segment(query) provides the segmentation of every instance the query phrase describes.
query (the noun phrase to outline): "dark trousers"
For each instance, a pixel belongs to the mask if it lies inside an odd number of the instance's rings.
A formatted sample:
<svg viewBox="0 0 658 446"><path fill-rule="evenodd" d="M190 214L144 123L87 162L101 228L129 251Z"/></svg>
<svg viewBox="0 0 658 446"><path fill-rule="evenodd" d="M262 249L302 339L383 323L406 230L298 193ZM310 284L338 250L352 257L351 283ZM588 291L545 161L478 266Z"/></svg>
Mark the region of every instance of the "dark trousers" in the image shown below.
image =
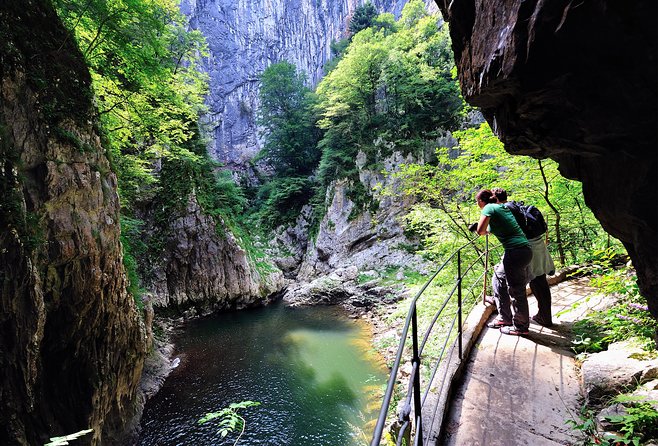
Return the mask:
<svg viewBox="0 0 658 446"><path fill-rule="evenodd" d="M529 326L530 319L527 298L525 290L527 282L527 273L526 268L532 258L532 250L528 247L505 250L502 263L495 266L492 286L494 290L494 297L499 313L499 317L506 322L512 322L516 329L527 330Z"/></svg>
<svg viewBox="0 0 658 446"><path fill-rule="evenodd" d="M548 325L552 324L551 297L550 288L545 274L533 278L529 283L529 285L531 290L537 300L538 306L538 311L537 316L541 322Z"/></svg>

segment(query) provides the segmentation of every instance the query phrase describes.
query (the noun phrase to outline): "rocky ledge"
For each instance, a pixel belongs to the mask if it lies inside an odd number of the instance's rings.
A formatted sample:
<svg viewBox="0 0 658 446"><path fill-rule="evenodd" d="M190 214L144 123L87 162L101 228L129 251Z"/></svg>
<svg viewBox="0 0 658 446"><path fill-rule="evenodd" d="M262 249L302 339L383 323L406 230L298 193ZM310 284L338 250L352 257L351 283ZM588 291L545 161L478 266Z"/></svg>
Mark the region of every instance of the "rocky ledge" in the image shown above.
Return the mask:
<svg viewBox="0 0 658 446"><path fill-rule="evenodd" d="M408 296L405 288L379 285L379 280L375 279L364 283L358 283L359 272L355 266L336 270L329 275L318 278L306 283L297 283L289 285L283 293L283 300L291 306L312 305L339 305L346 309L353 317L362 317L367 316L369 312L379 305L390 305Z"/></svg>
<svg viewBox="0 0 658 446"><path fill-rule="evenodd" d="M611 344L606 351L588 355L583 361L581 367L581 386L588 406L596 409L597 430L602 433L605 438L620 434L614 431L619 428L619 424L615 424L610 421L610 417L629 415L627 407L620 403L610 402L612 397L624 393L630 388L635 389L628 396L638 403L643 402L649 403L658 411L658 360L655 353L652 355L642 349L631 340Z"/></svg>

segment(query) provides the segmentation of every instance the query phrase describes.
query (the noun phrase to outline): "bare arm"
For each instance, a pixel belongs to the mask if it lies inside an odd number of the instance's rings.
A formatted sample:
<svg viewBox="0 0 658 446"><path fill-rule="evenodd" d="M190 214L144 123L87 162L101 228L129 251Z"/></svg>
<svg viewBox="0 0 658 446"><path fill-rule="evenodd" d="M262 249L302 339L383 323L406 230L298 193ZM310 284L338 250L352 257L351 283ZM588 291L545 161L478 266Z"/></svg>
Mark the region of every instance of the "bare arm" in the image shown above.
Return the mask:
<svg viewBox="0 0 658 446"><path fill-rule="evenodd" d="M479 221L477 226L476 233L480 235L484 235L488 233L487 229L489 225L489 223L490 217L488 216L482 215Z"/></svg>

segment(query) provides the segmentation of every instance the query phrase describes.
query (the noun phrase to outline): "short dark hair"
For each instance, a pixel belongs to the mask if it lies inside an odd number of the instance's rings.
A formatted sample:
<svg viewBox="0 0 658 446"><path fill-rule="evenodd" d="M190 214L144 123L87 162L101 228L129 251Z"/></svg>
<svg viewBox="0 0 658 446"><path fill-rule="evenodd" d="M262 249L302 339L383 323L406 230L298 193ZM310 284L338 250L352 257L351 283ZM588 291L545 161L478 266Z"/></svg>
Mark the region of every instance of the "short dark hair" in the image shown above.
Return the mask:
<svg viewBox="0 0 658 446"><path fill-rule="evenodd" d="M505 189L499 188L493 188L492 191L494 197L500 201L507 201L507 193Z"/></svg>

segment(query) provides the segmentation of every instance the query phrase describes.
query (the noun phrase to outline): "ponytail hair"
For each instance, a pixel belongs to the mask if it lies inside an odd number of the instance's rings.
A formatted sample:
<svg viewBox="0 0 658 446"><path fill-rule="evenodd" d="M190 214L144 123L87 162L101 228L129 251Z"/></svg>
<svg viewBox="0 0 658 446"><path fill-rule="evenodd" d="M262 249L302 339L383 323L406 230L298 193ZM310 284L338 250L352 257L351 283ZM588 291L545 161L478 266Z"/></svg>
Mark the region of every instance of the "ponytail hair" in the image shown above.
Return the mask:
<svg viewBox="0 0 658 446"><path fill-rule="evenodd" d="M483 189L478 192L476 196L476 199L483 201L485 203L495 203L497 202L496 198L491 190L485 189Z"/></svg>

